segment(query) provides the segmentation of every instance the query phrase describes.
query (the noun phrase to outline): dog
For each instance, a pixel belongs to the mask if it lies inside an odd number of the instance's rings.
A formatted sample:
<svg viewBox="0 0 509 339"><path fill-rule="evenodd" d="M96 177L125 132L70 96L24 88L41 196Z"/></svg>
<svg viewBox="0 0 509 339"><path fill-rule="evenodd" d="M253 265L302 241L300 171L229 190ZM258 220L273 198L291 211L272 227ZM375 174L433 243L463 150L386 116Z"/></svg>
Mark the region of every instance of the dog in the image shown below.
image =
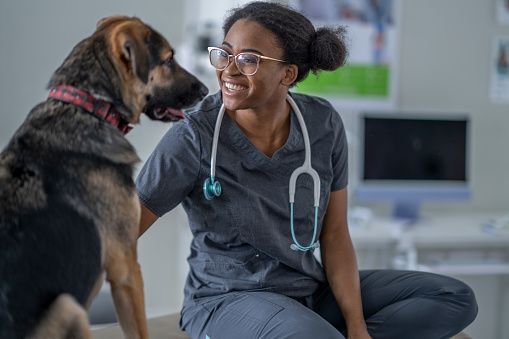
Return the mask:
<svg viewBox="0 0 509 339"><path fill-rule="evenodd" d="M133 180L133 168L140 161L134 148L123 135L138 121L142 112L154 120L173 122L184 118L182 109L195 105L208 94L207 87L177 64L173 48L162 35L135 17L113 16L99 21L93 34L76 45L49 81L49 98L33 108L0 155L0 339L32 338L92 338L86 311L97 294L105 278L110 284L119 322L126 338L148 338L141 271L137 259L137 240L139 232L140 206Z"/></svg>

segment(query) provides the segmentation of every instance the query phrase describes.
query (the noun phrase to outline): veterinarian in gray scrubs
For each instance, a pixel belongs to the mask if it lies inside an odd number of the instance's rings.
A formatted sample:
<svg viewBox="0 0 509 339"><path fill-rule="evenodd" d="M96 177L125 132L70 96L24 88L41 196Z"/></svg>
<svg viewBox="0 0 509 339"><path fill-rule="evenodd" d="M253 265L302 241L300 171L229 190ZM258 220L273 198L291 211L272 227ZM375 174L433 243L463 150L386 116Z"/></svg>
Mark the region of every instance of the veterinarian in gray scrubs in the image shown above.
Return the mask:
<svg viewBox="0 0 509 339"><path fill-rule="evenodd" d="M343 65L346 54L341 27L316 30L306 18L290 9L274 3L257 2L232 11L224 25L225 38L220 50L211 49L211 62L216 69L221 91L207 98L181 122L175 124L162 139L137 178L137 187L142 206L141 234L158 218L181 203L187 213L193 236L181 323L182 329L195 339L256 338L427 338L449 338L471 323L477 315L477 304L472 290L462 282L451 278L427 273L389 270L358 271L347 223L347 143L341 117L327 101L306 95L290 94L303 117L309 137L312 165L320 177L319 204L316 217L316 237L321 246L308 245L314 233L314 183L310 175L298 176L293 214L289 202L289 183L292 172L303 164L306 156L304 133L296 111L286 99L289 88L306 77L309 71L333 70ZM210 185L212 144L217 117L224 102L225 112L219 132L213 182L220 182L221 194L204 194L204 183ZM321 251L322 264L315 259L314 251ZM295 246L292 232L303 247ZM294 231L290 226L293 218Z"/></svg>

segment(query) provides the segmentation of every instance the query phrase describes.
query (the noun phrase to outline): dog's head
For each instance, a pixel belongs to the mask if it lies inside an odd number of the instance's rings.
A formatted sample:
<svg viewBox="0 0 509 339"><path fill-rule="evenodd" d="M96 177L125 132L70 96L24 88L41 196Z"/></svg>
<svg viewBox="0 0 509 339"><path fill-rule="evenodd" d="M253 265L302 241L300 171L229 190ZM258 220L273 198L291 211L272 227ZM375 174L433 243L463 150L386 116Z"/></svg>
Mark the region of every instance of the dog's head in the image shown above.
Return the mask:
<svg viewBox="0 0 509 339"><path fill-rule="evenodd" d="M122 94L122 100L135 115L127 121L137 123L140 113L144 112L150 119L166 121L178 121L183 117L181 109L195 104L202 99L208 92L207 88L191 74L178 65L175 59L175 52L163 36L139 19L121 16L116 16L102 19L97 25L96 34L102 35L106 38L111 49L111 55L117 69L124 78Z"/></svg>
<svg viewBox="0 0 509 339"><path fill-rule="evenodd" d="M177 121L183 118L182 109L194 105L207 95L208 89L198 80L176 63L174 50L163 36L137 18L122 16L113 16L98 21L95 33L77 45L63 64L55 73L49 86L65 84L89 91L106 100L110 100L128 123L137 123L143 111L150 119L165 121Z"/></svg>

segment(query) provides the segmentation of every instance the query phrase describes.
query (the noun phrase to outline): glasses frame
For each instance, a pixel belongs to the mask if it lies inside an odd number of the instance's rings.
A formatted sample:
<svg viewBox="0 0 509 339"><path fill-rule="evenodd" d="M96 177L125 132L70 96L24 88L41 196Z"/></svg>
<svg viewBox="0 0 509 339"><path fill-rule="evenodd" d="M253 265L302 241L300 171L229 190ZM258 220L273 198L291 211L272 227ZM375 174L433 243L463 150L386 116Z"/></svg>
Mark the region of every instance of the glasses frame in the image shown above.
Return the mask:
<svg viewBox="0 0 509 339"><path fill-rule="evenodd" d="M221 48L215 47L208 47L209 57L209 61L214 68L219 71L224 71L231 63L232 58L234 59L237 68L241 74L248 76L255 75L259 68L260 63L260 59L265 59L285 63L289 63L286 61L269 57L249 52L242 52L235 55L230 54ZM254 55L257 59L256 69L253 73L249 74L243 72L240 68L237 59L241 55L247 55ZM225 53L228 57L228 62L224 68L219 68L213 65L211 57L212 50L219 50Z"/></svg>

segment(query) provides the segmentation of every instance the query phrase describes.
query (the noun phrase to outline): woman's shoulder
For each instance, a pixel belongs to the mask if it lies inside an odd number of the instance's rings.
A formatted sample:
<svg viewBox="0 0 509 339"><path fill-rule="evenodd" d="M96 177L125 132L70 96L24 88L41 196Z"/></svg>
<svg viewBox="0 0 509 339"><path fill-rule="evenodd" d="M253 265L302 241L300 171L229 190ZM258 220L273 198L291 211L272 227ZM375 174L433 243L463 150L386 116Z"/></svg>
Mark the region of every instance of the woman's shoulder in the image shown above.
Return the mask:
<svg viewBox="0 0 509 339"><path fill-rule="evenodd" d="M195 106L184 110L184 119L176 123L168 130L167 134L168 136L175 135L185 135L189 134L197 136L203 134L208 134L213 127L222 103L221 94L220 92L213 95L208 96Z"/></svg>
<svg viewBox="0 0 509 339"><path fill-rule="evenodd" d="M332 105L329 101L323 98L318 97L307 94L299 93L292 92L291 95L298 105L301 106L308 111L312 112L316 110L317 111L323 112L324 108L327 112L336 111Z"/></svg>
<svg viewBox="0 0 509 339"><path fill-rule="evenodd" d="M222 102L221 92L220 91L215 94L208 96L195 106L192 108L185 110L184 113L185 117L193 121L195 121L209 118L212 116L216 116L221 106ZM215 110L216 114L213 114Z"/></svg>
<svg viewBox="0 0 509 339"><path fill-rule="evenodd" d="M339 114L336 110L334 106L326 99L306 94L292 92L291 95L294 100L302 112L304 116L308 116L310 120L315 122L322 121L330 121L334 124L338 123L342 126L342 120Z"/></svg>

